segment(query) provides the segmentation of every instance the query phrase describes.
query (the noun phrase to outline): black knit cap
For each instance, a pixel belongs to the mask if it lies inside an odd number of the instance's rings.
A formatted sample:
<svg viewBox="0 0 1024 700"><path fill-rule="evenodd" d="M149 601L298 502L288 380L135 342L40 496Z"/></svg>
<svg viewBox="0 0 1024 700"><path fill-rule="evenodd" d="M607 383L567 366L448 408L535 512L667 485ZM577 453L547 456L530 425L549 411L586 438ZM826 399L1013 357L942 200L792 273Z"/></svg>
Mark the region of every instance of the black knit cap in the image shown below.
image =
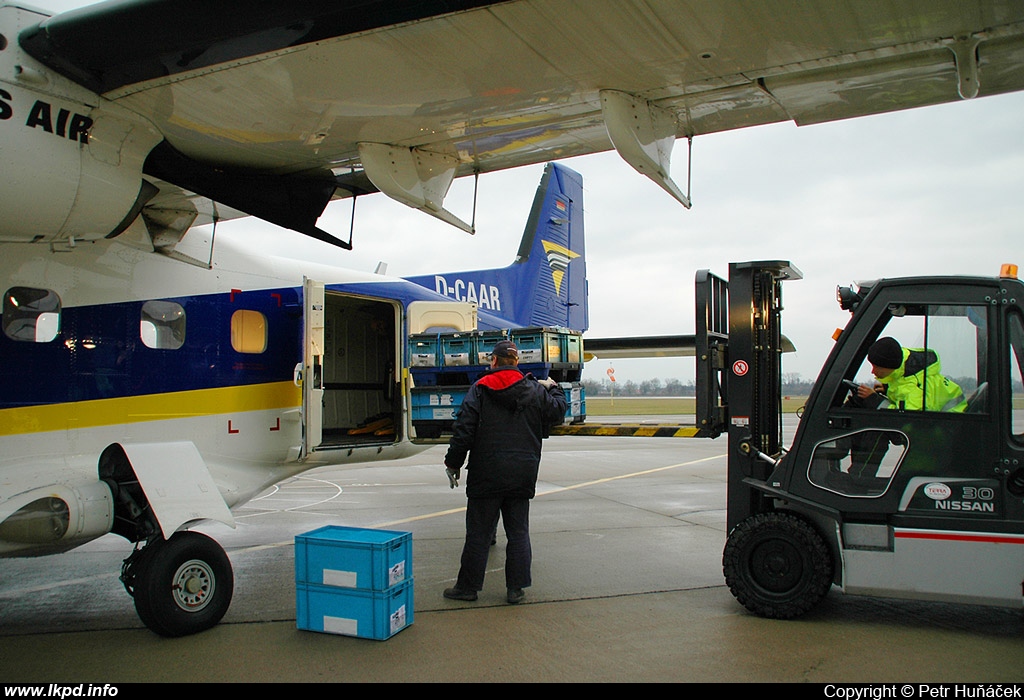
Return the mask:
<svg viewBox="0 0 1024 700"><path fill-rule="evenodd" d="M493 354L494 356L506 358L518 358L518 350L515 344L510 341L500 341L494 345Z"/></svg>
<svg viewBox="0 0 1024 700"><path fill-rule="evenodd" d="M875 366L890 369L897 369L902 365L903 359L902 349L898 341L890 337L885 337L876 341L870 348L868 354L868 359L871 364Z"/></svg>

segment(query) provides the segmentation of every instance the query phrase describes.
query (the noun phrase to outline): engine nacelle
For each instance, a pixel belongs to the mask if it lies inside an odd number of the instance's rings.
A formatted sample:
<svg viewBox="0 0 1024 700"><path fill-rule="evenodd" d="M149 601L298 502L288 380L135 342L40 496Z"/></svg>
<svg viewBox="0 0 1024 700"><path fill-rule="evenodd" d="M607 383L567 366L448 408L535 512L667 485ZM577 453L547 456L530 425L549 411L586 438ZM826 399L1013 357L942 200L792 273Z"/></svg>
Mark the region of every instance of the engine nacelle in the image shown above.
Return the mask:
<svg viewBox="0 0 1024 700"><path fill-rule="evenodd" d="M57 484L21 494L8 503L17 509L8 513L0 523L0 555L30 556L37 554L50 554L70 549L110 532L114 519L114 500L110 489L105 482L98 481L73 484Z"/></svg>
<svg viewBox="0 0 1024 700"><path fill-rule="evenodd" d="M117 234L130 224L155 188L143 184L142 167L145 156L158 141L146 129L84 106L50 100L0 83L0 150L3 154L3 166L10 175L0 193L0 241L21 242L42 242L94 240Z"/></svg>
<svg viewBox="0 0 1024 700"><path fill-rule="evenodd" d="M16 43L17 31L28 23L40 21L38 13L7 6L0 11L0 75L15 78L0 80L0 151L5 179L0 195L0 242L46 242L92 240L115 235L129 225L155 189L141 178L144 159L162 138L142 120L48 70L21 50Z"/></svg>

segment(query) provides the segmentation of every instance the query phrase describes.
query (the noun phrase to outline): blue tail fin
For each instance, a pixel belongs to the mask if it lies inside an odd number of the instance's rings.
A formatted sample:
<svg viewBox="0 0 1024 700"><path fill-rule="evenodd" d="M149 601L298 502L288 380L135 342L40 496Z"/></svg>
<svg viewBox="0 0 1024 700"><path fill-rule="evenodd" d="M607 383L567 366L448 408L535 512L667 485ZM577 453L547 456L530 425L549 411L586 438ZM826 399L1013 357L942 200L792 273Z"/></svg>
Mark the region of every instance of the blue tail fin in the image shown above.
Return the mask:
<svg viewBox="0 0 1024 700"><path fill-rule="evenodd" d="M589 326L585 256L582 176L557 163L548 163L535 197L515 262L506 268L440 274L407 278L413 282L452 299L477 303L481 328L556 326L584 332Z"/></svg>

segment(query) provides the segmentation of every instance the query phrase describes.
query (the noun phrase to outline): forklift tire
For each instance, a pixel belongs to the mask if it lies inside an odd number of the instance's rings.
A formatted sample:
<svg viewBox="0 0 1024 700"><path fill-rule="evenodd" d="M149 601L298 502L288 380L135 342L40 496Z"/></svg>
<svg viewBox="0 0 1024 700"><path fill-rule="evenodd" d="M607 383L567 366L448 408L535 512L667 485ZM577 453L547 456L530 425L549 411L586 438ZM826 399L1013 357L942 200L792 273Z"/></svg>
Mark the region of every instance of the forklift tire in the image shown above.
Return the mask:
<svg viewBox="0 0 1024 700"><path fill-rule="evenodd" d="M833 577L833 562L828 546L816 529L805 520L786 512L770 512L753 516L739 523L729 535L723 554L723 569L727 585L740 603L753 613L767 618L788 619L804 614L818 603L831 588Z"/></svg>

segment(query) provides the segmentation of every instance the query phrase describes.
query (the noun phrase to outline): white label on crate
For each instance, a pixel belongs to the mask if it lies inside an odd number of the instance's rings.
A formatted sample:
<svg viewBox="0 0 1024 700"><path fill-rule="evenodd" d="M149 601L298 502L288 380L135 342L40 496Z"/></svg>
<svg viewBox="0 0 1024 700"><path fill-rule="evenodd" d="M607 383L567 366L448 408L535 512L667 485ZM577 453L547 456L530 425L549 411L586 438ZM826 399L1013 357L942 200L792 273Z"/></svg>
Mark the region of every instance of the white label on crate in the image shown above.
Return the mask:
<svg viewBox="0 0 1024 700"><path fill-rule="evenodd" d="M352 588L357 587L357 573L353 571L345 571L339 570L323 569L323 585Z"/></svg>
<svg viewBox="0 0 1024 700"><path fill-rule="evenodd" d="M324 616L323 621L323 626L324 632L353 636L358 636L358 621L355 619Z"/></svg>
<svg viewBox="0 0 1024 700"><path fill-rule="evenodd" d="M399 562L389 569L389 587L401 582L405 580L405 560Z"/></svg>
<svg viewBox="0 0 1024 700"><path fill-rule="evenodd" d="M390 616L390 630L391 634L394 634L402 629L406 626L406 607L403 605Z"/></svg>
<svg viewBox="0 0 1024 700"><path fill-rule="evenodd" d="M454 410L449 408L439 408L432 410L432 416L434 420L447 420L454 419Z"/></svg>

